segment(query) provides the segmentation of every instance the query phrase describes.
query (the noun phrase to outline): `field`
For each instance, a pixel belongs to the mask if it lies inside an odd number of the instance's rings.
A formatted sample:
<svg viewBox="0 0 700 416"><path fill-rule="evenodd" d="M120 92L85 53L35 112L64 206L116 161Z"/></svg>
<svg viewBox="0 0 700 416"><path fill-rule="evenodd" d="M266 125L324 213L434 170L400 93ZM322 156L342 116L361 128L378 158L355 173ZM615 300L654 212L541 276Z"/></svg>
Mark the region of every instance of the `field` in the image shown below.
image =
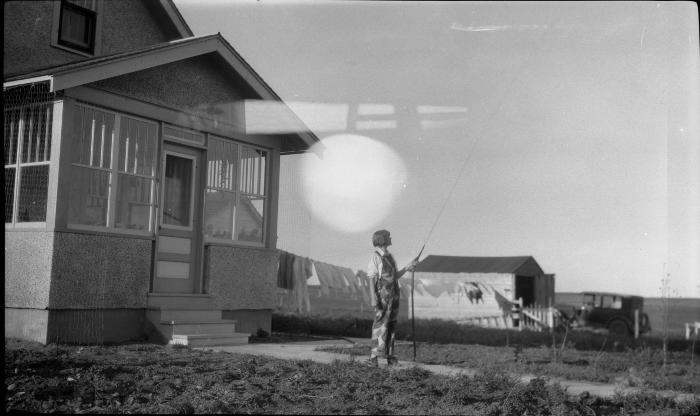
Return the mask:
<svg viewBox="0 0 700 416"><path fill-rule="evenodd" d="M164 413L365 414L385 414L562 415L616 414L692 415L700 411L700 401L677 401L654 394L641 394L600 399L586 395L571 397L559 386L546 384L543 378L535 378L528 384L520 384L504 373L489 371L470 377L449 378L432 374L418 368L391 370L370 368L355 362L338 362L328 365L305 361L285 361L244 355L177 348L148 344L113 346L48 346L6 339L5 346L5 412L78 413Z"/></svg>

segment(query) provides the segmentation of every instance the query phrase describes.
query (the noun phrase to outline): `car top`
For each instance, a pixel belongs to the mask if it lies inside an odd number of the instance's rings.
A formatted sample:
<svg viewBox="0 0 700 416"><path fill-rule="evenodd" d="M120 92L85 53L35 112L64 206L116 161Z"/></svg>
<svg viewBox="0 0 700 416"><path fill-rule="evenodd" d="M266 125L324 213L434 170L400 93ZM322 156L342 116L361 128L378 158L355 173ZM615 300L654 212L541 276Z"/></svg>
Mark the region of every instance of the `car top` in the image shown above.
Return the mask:
<svg viewBox="0 0 700 416"><path fill-rule="evenodd" d="M615 296L622 297L639 298L643 298L642 296L629 294L619 293L615 292L593 291L583 291L585 292L581 292L581 294L586 295L600 295Z"/></svg>

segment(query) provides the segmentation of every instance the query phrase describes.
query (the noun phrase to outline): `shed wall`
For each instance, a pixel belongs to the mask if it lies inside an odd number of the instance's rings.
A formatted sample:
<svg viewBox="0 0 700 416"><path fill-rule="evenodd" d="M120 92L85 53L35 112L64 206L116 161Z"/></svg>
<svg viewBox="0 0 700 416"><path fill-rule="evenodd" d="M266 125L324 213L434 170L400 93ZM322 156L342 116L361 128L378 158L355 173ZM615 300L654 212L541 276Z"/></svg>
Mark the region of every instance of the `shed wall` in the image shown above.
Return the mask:
<svg viewBox="0 0 700 416"><path fill-rule="evenodd" d="M509 274L485 273L441 273L415 272L416 288L414 293L415 311L416 318L434 318L458 321L477 317L502 315L503 311L497 299L496 292L507 299L512 300L512 287L513 275ZM472 282L477 283L482 292L482 301L478 302L469 300L466 291L473 287Z"/></svg>

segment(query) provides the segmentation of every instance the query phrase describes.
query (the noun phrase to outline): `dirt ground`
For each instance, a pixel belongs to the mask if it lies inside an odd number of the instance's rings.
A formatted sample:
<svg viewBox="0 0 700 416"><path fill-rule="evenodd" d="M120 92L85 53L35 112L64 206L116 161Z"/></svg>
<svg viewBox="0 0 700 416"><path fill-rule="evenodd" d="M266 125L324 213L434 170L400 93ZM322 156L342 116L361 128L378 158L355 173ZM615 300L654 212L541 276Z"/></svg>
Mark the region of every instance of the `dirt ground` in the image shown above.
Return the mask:
<svg viewBox="0 0 700 416"><path fill-rule="evenodd" d="M617 397L605 400L584 395L572 397L556 386L548 386L540 378L523 385L506 376L494 373L456 378L437 376L416 368L401 370L372 369L355 362L338 362L329 365L306 361L288 361L245 355L148 344L137 344L114 346L50 346L5 339L5 408L6 412L79 413L155 413L160 414L209 413L320 414L466 414L487 415L558 414L653 414L674 415L697 414L700 409L700 401L679 403L662 397Z"/></svg>

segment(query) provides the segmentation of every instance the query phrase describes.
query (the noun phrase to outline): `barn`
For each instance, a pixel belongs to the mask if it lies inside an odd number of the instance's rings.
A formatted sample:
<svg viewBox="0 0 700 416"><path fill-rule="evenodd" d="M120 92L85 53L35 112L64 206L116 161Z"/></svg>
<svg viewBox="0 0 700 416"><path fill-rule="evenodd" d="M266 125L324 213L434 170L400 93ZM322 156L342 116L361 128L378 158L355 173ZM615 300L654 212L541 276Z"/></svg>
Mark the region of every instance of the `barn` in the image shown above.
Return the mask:
<svg viewBox="0 0 700 416"><path fill-rule="evenodd" d="M408 312L405 316L411 316L412 308L416 318L434 318L454 320L458 322L472 322L477 319L487 326L511 327L510 313L515 305L531 310L548 308L554 300L554 274L546 274L532 256L498 257L473 257L430 255L419 263L414 273L415 287L413 295L413 305L407 302ZM404 290L410 287L410 280L403 283Z"/></svg>

